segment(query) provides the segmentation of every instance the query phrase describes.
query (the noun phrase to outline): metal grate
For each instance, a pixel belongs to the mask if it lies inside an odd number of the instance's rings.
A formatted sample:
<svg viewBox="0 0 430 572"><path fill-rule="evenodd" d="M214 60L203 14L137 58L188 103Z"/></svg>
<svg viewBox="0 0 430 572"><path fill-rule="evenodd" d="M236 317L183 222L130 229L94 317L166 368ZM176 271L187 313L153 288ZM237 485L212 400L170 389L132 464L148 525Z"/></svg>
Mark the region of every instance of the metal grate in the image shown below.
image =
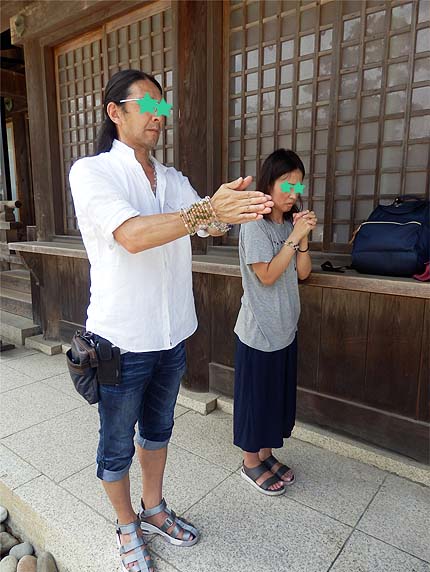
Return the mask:
<svg viewBox="0 0 430 572"><path fill-rule="evenodd" d="M56 59L57 97L59 121L59 134L62 153L64 224L65 234L79 234L78 228L68 181L68 175L71 165L77 159L94 153L98 129L103 119L102 92L104 85L113 74L122 69L135 68L152 73L163 87L164 95L168 103L172 103L173 83L173 62L172 11L161 6L156 14L152 5L148 14L143 10L106 24L103 28L82 36L56 49ZM173 119L168 117L155 152L156 158L163 163L171 166L174 162L173 129Z"/></svg>
<svg viewBox="0 0 430 572"><path fill-rule="evenodd" d="M389 202L399 194L412 193L429 197L430 115L430 10L427 0L408 2L374 0L322 1L282 1L258 2L246 0L231 2L226 9L224 25L229 31L225 51L227 61L225 82L228 86L228 103L225 107L228 123L225 135L224 177L231 179L250 174L258 178L260 165L271 151L279 147L293 148L301 156L307 171L310 192L304 198L305 206L315 210L320 222L312 237L314 248L345 252L354 227L366 218L379 200ZM235 228L229 238L238 236Z"/></svg>
<svg viewBox="0 0 430 572"><path fill-rule="evenodd" d="M101 123L103 115L102 98L103 74L103 57L101 45L101 35L96 35L85 43L67 51L57 53L56 58L57 94L60 137L62 152L62 172L64 215L65 231L77 231L77 225L68 180L68 173L73 162L80 157L93 154L98 125Z"/></svg>

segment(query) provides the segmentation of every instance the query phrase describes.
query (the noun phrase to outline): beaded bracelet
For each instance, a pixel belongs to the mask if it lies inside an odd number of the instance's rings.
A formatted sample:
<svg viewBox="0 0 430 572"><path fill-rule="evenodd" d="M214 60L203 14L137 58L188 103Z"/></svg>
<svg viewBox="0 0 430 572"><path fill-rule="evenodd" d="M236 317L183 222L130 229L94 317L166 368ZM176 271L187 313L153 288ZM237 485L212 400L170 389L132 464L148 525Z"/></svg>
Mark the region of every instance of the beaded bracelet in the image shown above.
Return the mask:
<svg viewBox="0 0 430 572"><path fill-rule="evenodd" d="M206 196L205 198L192 205L187 209L180 209L180 215L188 233L193 236L199 230L211 229L219 232L224 233L230 230L232 226L217 220L216 215L210 200L210 197Z"/></svg>
<svg viewBox="0 0 430 572"><path fill-rule="evenodd" d="M180 209L180 215L188 233L193 236L200 228L205 227L216 221L216 216L209 197L207 195L205 198L195 203L187 209Z"/></svg>
<svg viewBox="0 0 430 572"><path fill-rule="evenodd" d="M229 231L232 227L230 224L221 222L216 220L208 225L208 229L210 229L214 230L218 232L225 233Z"/></svg>

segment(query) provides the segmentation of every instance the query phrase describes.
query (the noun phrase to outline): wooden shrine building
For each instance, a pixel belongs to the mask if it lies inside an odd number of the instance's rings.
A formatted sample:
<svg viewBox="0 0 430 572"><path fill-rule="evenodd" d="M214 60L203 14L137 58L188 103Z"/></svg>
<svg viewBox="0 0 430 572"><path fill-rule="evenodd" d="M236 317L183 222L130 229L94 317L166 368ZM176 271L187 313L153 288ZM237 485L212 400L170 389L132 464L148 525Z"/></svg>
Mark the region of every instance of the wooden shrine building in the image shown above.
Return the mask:
<svg viewBox="0 0 430 572"><path fill-rule="evenodd" d="M308 189L304 204L316 211L320 222L312 237L314 272L300 287L302 312L299 334L299 418L335 430L429 463L430 382L430 285L413 280L321 271L320 263L328 259L336 265L349 261L351 234L379 202L390 203L398 195L413 193L430 199L430 6L428 0L244 0L206 1L76 0L72 1L5 1L12 49L23 51L32 189L25 199L29 226L34 226L33 239L13 244L31 270L33 318L47 338L69 341L74 330L84 323L89 294L89 266L76 223L68 182L68 172L75 159L93 153L97 130L102 118L102 90L108 79L119 69L140 68L157 76L174 111L164 130L155 157L183 171L202 196L213 193L220 183L244 175L258 176L262 160L277 147L294 148L305 161ZM242 294L237 252L237 227L222 239L193 240L195 295L200 327L188 343L189 369L185 383L188 388L232 395L234 367L234 326Z"/></svg>

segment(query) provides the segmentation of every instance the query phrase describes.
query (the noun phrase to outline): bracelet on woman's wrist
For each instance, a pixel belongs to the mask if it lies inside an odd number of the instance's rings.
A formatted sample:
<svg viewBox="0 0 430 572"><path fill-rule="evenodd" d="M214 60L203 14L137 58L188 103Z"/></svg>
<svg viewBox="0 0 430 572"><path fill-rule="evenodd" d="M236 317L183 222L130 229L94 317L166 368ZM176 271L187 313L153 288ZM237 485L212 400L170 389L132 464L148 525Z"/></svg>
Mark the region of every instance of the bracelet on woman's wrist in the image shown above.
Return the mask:
<svg viewBox="0 0 430 572"><path fill-rule="evenodd" d="M292 241L294 240L289 240L284 244L287 246L291 247L294 251L298 251L299 247L299 244L294 242Z"/></svg>
<svg viewBox="0 0 430 572"><path fill-rule="evenodd" d="M308 251L309 251L309 244L306 249L302 250L299 248L296 250L299 252L304 253Z"/></svg>

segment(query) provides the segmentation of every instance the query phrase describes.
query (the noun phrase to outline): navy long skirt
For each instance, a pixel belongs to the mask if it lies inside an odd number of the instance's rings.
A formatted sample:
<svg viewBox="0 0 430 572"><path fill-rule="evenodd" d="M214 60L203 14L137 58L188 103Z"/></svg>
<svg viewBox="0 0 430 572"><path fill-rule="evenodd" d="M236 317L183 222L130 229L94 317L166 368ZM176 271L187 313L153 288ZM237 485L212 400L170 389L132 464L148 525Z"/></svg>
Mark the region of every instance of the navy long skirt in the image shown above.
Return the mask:
<svg viewBox="0 0 430 572"><path fill-rule="evenodd" d="M234 411L234 444L247 452L257 452L262 448L279 448L283 446L283 439L290 436L295 423L296 409L297 377L297 334L294 340L288 347L272 352L265 352L247 346L237 338L235 366Z"/></svg>

